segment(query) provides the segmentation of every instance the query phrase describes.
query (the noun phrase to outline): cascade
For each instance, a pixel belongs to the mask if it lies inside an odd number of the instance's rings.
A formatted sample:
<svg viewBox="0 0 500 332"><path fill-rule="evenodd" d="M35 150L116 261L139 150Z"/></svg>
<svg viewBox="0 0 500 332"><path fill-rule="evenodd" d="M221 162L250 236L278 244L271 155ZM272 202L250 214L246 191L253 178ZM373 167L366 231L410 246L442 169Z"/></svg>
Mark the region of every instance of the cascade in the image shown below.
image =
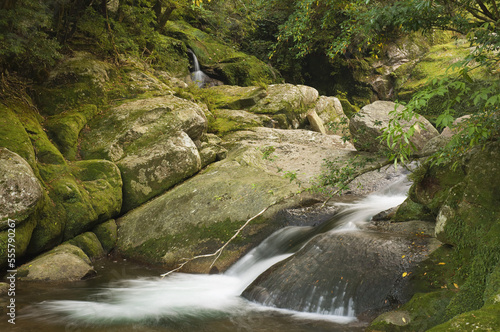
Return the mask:
<svg viewBox="0 0 500 332"><path fill-rule="evenodd" d="M291 257L317 235L332 232L356 232L377 213L398 205L404 201L409 184L406 180L402 180L383 192L375 193L356 203L342 204L344 211L318 227L305 227L293 226L279 230L242 258L222 275L197 275L181 273L175 273L165 278L147 278L131 280L123 280L110 285L93 296L93 301L58 300L42 302L33 309L31 314L33 318L44 318L98 325L131 323L149 321L163 321L173 323L188 320L199 320L237 316L264 310L283 310L268 301L269 308L250 302L241 296L242 292L267 270L275 264ZM326 319L341 323L356 321L354 309L355 299L347 298L347 305L331 305L328 310L318 309L309 303L310 310L304 309L308 319L313 318ZM315 295L315 288L306 296L312 299ZM303 302L308 300L297 298L296 302ZM320 296L320 302L326 299ZM294 316L302 313L293 312Z"/></svg>
<svg viewBox="0 0 500 332"><path fill-rule="evenodd" d="M192 50L188 50L188 52L192 55L193 59L193 70L191 74L191 77L192 81L196 83L200 88L204 87L209 79L208 75L207 75L201 70L200 65L197 58L195 54Z"/></svg>

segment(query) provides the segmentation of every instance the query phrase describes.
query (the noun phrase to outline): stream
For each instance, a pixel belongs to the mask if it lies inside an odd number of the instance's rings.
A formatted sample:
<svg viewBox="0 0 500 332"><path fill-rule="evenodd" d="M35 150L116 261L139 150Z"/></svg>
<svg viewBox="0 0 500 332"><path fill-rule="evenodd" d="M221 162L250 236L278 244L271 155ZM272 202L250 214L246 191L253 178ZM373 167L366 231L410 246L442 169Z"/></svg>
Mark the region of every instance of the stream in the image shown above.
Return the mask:
<svg viewBox="0 0 500 332"><path fill-rule="evenodd" d="M276 232L247 254L222 275L202 275L175 273L162 279L159 275L165 271L155 268L149 268L120 260L104 259L95 263L98 277L80 282L60 284L20 283L16 298L19 310L15 326L0 321L0 330L19 331L231 331L285 331L289 332L324 331L363 331L367 323L358 320L352 306L353 299L348 299L339 305L337 299L345 294L335 294L327 308L309 303L302 312L263 305L246 300L241 295L254 280L276 263L286 259L302 248L314 236L327 232L358 232L375 214L400 204L405 200L409 184L405 177L382 190L354 203L340 203L342 211L328 221L316 227L289 226Z"/></svg>

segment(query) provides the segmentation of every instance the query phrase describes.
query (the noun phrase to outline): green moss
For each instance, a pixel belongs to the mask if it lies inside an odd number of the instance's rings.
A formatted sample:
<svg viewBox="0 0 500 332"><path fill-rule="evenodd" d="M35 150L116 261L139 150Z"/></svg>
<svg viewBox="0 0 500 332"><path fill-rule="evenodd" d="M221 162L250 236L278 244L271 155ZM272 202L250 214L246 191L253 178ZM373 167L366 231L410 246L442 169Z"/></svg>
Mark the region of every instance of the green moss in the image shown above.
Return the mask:
<svg viewBox="0 0 500 332"><path fill-rule="evenodd" d="M108 253L115 247L117 240L117 226L115 220L111 219L97 226L93 229L93 233L95 233L101 244L105 252Z"/></svg>
<svg viewBox="0 0 500 332"><path fill-rule="evenodd" d="M498 331L500 327L500 303L485 306L478 310L471 311L460 315L443 324L437 326L429 330L429 332L437 332L474 331L492 331L490 332Z"/></svg>
<svg viewBox="0 0 500 332"><path fill-rule="evenodd" d="M81 186L88 194L92 208L97 216L97 221L102 222L116 216L120 211L122 203L122 181L120 171L116 165L106 160L90 160L86 161L81 161L73 163L70 168L73 174Z"/></svg>
<svg viewBox="0 0 500 332"><path fill-rule="evenodd" d="M488 276L486 279L486 285L483 299L486 305L492 305L490 304L500 303L500 265L499 263Z"/></svg>
<svg viewBox="0 0 500 332"><path fill-rule="evenodd" d="M15 256L16 262L19 262L21 257L26 253L29 243L32 237L33 231L37 223L37 219L32 215L28 220L24 221L21 225L16 225L15 230ZM8 229L0 232L0 269L4 270L3 269L7 267L8 260L7 259L8 255L9 233ZM10 266L9 269L13 269Z"/></svg>
<svg viewBox="0 0 500 332"><path fill-rule="evenodd" d="M74 245L82 249L85 254L92 260L94 260L103 256L104 256L104 250L98 238L94 233L90 232L86 232L79 235L74 238L67 241L67 243Z"/></svg>
<svg viewBox="0 0 500 332"><path fill-rule="evenodd" d="M45 124L51 138L65 157L70 160L75 160L77 155L77 149L78 139L80 132L91 118L97 114L97 107L94 105L83 105L79 108L69 112L64 112L48 118Z"/></svg>
<svg viewBox="0 0 500 332"><path fill-rule="evenodd" d="M3 114L0 118L0 146L8 148L9 150L18 154L27 161L34 170L36 169L35 156L34 150L29 137L22 124L14 112L8 107L2 103L0 103L0 114Z"/></svg>
<svg viewBox="0 0 500 332"><path fill-rule="evenodd" d="M377 317L367 329L367 331L426 331L431 328L446 321L445 316L445 309L454 294L451 290L441 290L429 293L418 293L414 295L410 301L394 312L390 312Z"/></svg>
<svg viewBox="0 0 500 332"><path fill-rule="evenodd" d="M88 85L88 83L83 82L81 83L72 83L55 87L37 87L37 104L39 104L44 114L49 115L55 115L65 111L77 108L84 104L88 104L105 105L107 101L107 97L104 90L101 88L95 88Z"/></svg>
<svg viewBox="0 0 500 332"><path fill-rule="evenodd" d="M413 202L409 197L405 202L401 204L397 211L395 216L395 220L400 222L414 220L435 221L435 217L425 206L418 203Z"/></svg>
<svg viewBox="0 0 500 332"><path fill-rule="evenodd" d="M353 105L345 98L343 98L339 97L344 113L348 118L350 118L360 110L359 107Z"/></svg>

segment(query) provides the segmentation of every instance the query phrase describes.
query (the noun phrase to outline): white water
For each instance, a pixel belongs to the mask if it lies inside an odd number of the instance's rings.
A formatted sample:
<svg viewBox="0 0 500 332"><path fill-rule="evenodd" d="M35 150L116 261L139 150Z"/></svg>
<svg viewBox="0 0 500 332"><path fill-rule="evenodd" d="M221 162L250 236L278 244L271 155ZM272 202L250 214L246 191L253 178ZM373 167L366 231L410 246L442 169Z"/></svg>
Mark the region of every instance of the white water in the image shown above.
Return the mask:
<svg viewBox="0 0 500 332"><path fill-rule="evenodd" d="M346 310L335 308L329 312L301 313L261 306L247 302L240 295L249 284L272 265L292 255L283 249L283 244L287 244L290 238L300 236L310 231L312 227L289 227L275 233L239 261L223 275L197 275L177 273L164 278L125 280L114 284L97 294L98 301L44 301L37 307L35 315L50 317L83 324L111 324L118 323L163 320L179 322L191 319L199 320L243 315L247 313L265 310L275 310L309 318L324 319L341 323L347 323L355 320L352 304ZM355 230L377 213L398 205L404 201L409 183L402 181L383 192L374 194L356 203L341 205L346 206L345 215L331 232Z"/></svg>
<svg viewBox="0 0 500 332"><path fill-rule="evenodd" d="M198 60L195 54L191 50L190 54L191 53L193 57L193 72L191 73L191 77L194 83L195 82L198 86L199 88L204 87L206 81L207 81L209 77L201 70Z"/></svg>

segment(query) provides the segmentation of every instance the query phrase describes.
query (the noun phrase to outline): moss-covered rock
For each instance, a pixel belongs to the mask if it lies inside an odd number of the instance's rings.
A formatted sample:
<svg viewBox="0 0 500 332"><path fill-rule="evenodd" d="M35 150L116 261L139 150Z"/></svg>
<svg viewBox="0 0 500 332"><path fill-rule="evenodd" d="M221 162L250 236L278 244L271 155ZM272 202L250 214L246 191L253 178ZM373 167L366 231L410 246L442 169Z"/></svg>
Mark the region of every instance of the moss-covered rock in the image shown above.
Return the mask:
<svg viewBox="0 0 500 332"><path fill-rule="evenodd" d="M44 125L47 128L49 135L67 160L75 160L77 155L78 141L80 132L91 118L97 114L98 110L95 105L83 105L75 110L61 113L57 115L48 118Z"/></svg>
<svg viewBox="0 0 500 332"><path fill-rule="evenodd" d="M85 232L65 242L78 247L92 260L100 258L104 256L105 252L97 236L92 232Z"/></svg>
<svg viewBox="0 0 500 332"><path fill-rule="evenodd" d="M115 247L117 240L117 226L115 220L111 219L95 227L92 231L97 237L103 248L105 253L109 253Z"/></svg>
<svg viewBox="0 0 500 332"><path fill-rule="evenodd" d="M397 310L385 313L377 317L370 325L367 329L367 331L418 331L426 331L430 328L444 322L445 320L445 309L454 293L449 290L442 290L429 293L418 293L414 295L410 301Z"/></svg>
<svg viewBox="0 0 500 332"><path fill-rule="evenodd" d="M410 191L410 197L437 215L436 236L448 245L430 255L429 260L423 263L419 272L414 275L414 287L423 292L443 288L453 289L454 293L444 311L444 321L449 321L435 328L436 331L456 330L474 322L488 322L495 311L498 317L498 270L500 259L500 195L496 179L500 178L500 150L498 142L491 142L484 147L475 149L466 156L456 160L458 167L452 167L451 164L426 166L416 172L415 184ZM493 318L492 325L484 324L484 330L496 330L500 325ZM471 320L476 315L478 320Z"/></svg>
<svg viewBox="0 0 500 332"><path fill-rule="evenodd" d="M243 110L217 109L212 111L213 118L209 118L208 132L223 135L235 131L248 129L254 127L273 127L273 120L269 117L265 115L254 114Z"/></svg>
<svg viewBox="0 0 500 332"><path fill-rule="evenodd" d="M467 312L456 317L447 322L437 326L429 330L431 332L437 332L474 331L498 331L500 327L500 303L485 306L478 310Z"/></svg>
<svg viewBox="0 0 500 332"><path fill-rule="evenodd" d="M84 279L94 275L96 273L91 264L90 260L81 249L73 245L67 244L63 244L25 264L18 268L18 279L22 281L47 281L51 282L64 281L72 281Z"/></svg>
<svg viewBox="0 0 500 332"><path fill-rule="evenodd" d="M69 109L73 109L83 104L103 104L106 100L105 85L109 80L109 76L113 68L110 64L97 59L92 55L86 52L76 52L61 61L50 73L48 80L44 85L35 87L37 101L39 106L45 114L50 115L58 114Z"/></svg>
<svg viewBox="0 0 500 332"><path fill-rule="evenodd" d="M115 161L121 171L124 186L123 211L127 211L141 204L197 172L201 167L200 156L194 141L198 141L206 131L207 123L203 108L197 104L174 96L163 96L154 98L140 99L122 104L95 118L89 124L91 129L82 135L81 154L85 159L102 158Z"/></svg>
<svg viewBox="0 0 500 332"><path fill-rule="evenodd" d="M244 86L255 85L255 82L261 82L270 83L276 81L276 74L271 67L256 58L257 57L247 55L217 41L207 34L202 31L197 29L182 21L168 21L165 27L167 34L184 42L196 55L203 69L208 75L220 80L227 84Z"/></svg>
<svg viewBox="0 0 500 332"><path fill-rule="evenodd" d="M15 226L15 257L16 261L20 260L25 254L27 252L28 246L33 236L33 231L37 223L37 219L33 216L31 216L21 224ZM0 269L8 268L9 269L14 269L16 266L10 266L6 263L8 263L8 255L9 243L13 243L8 241L13 235L12 231L6 230L2 230L0 233Z"/></svg>
<svg viewBox="0 0 500 332"><path fill-rule="evenodd" d="M399 206L396 212L394 219L399 222L414 220L435 221L435 216L423 205L415 202L408 198Z"/></svg>
<svg viewBox="0 0 500 332"><path fill-rule="evenodd" d="M30 138L19 118L17 117L15 112L9 107L3 103L0 103L0 114L2 115L0 118L0 146L4 147L17 154L27 161L32 168L36 169L35 152L31 143Z"/></svg>

